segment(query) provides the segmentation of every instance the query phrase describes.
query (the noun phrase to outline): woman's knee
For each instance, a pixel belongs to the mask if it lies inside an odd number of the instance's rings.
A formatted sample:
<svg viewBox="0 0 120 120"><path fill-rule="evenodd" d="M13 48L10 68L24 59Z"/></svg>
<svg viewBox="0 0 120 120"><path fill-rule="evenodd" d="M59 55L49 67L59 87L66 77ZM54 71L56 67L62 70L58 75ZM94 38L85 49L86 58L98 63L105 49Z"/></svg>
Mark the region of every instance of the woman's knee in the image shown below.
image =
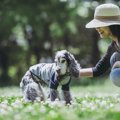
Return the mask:
<svg viewBox="0 0 120 120"><path fill-rule="evenodd" d="M120 68L120 61L117 61L113 64L112 69L112 70L118 68Z"/></svg>
<svg viewBox="0 0 120 120"><path fill-rule="evenodd" d="M116 52L113 53L113 55L111 56L110 63L112 68L114 66L114 67L120 66L120 64L117 63L116 65L116 63L117 61L120 61L120 53ZM114 65L115 65L115 66Z"/></svg>
<svg viewBox="0 0 120 120"><path fill-rule="evenodd" d="M110 79L113 83L115 85L119 87L120 87L120 68L116 68L116 69L111 70L110 77Z"/></svg>

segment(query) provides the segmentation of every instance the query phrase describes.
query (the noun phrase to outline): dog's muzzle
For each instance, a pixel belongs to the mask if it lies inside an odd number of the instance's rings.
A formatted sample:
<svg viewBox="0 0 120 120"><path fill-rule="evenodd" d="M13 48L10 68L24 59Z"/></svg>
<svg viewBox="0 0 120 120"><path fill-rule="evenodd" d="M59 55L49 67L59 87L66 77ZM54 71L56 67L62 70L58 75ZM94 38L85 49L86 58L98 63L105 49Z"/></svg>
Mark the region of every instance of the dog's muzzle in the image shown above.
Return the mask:
<svg viewBox="0 0 120 120"><path fill-rule="evenodd" d="M59 76L60 74L60 69L57 69L56 71Z"/></svg>

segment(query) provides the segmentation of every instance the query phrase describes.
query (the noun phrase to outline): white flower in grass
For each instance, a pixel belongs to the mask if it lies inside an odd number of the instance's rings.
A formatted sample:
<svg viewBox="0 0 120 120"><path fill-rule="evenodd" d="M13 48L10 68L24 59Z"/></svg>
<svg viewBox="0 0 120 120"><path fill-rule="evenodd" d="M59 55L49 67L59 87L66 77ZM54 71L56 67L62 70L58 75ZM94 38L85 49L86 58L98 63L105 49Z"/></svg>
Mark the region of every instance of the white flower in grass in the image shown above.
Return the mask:
<svg viewBox="0 0 120 120"><path fill-rule="evenodd" d="M95 104L99 104L97 105L101 104L101 100L97 99L95 102L97 103Z"/></svg>
<svg viewBox="0 0 120 120"><path fill-rule="evenodd" d="M120 112L120 105L118 104L117 103L114 107L115 111L116 111Z"/></svg>
<svg viewBox="0 0 120 120"><path fill-rule="evenodd" d="M43 105L48 104L51 102L50 99L46 99L46 101L42 103Z"/></svg>
<svg viewBox="0 0 120 120"><path fill-rule="evenodd" d="M114 97L116 101L117 99L117 102L120 102L120 94L115 94Z"/></svg>
<svg viewBox="0 0 120 120"><path fill-rule="evenodd" d="M99 108L95 105L93 105L92 107L91 105L91 110L97 110Z"/></svg>
<svg viewBox="0 0 120 120"><path fill-rule="evenodd" d="M54 100L57 102L61 101L57 98Z"/></svg>
<svg viewBox="0 0 120 120"><path fill-rule="evenodd" d="M78 106L78 103L73 101L72 100L70 108L71 106L73 108Z"/></svg>
<svg viewBox="0 0 120 120"><path fill-rule="evenodd" d="M51 109L52 108L56 107L59 103L55 101L52 101L50 104Z"/></svg>
<svg viewBox="0 0 120 120"><path fill-rule="evenodd" d="M97 107L95 103L94 102L90 102L88 105L88 107L92 110L98 109L97 108Z"/></svg>
<svg viewBox="0 0 120 120"><path fill-rule="evenodd" d="M85 98L87 98L91 97L90 93L87 93L85 96Z"/></svg>
<svg viewBox="0 0 120 120"><path fill-rule="evenodd" d="M58 101L56 104L57 107L61 107L61 108L66 105L66 101L62 100L63 101Z"/></svg>
<svg viewBox="0 0 120 120"><path fill-rule="evenodd" d="M0 107L0 113L5 114L9 112L10 111L12 111L12 108L9 106L5 104L2 104L1 102Z"/></svg>
<svg viewBox="0 0 120 120"><path fill-rule="evenodd" d="M107 106L107 103L104 99L102 102L101 100L100 106L102 107Z"/></svg>
<svg viewBox="0 0 120 120"><path fill-rule="evenodd" d="M52 108L56 107L60 107L65 106L65 101L61 101L58 99L54 100L56 101L51 101L49 102L49 106Z"/></svg>
<svg viewBox="0 0 120 120"><path fill-rule="evenodd" d="M1 102L3 104L9 104L8 100L3 100L5 101Z"/></svg>
<svg viewBox="0 0 120 120"><path fill-rule="evenodd" d="M0 108L0 114L4 115L7 114L6 110Z"/></svg>
<svg viewBox="0 0 120 120"><path fill-rule="evenodd" d="M15 108L18 108L19 105L15 103L11 103L11 106Z"/></svg>
<svg viewBox="0 0 120 120"><path fill-rule="evenodd" d="M113 95L115 98L120 98L120 94L117 93Z"/></svg>
<svg viewBox="0 0 120 120"><path fill-rule="evenodd" d="M110 105L110 108L114 107L114 104L110 103L109 107Z"/></svg>
<svg viewBox="0 0 120 120"><path fill-rule="evenodd" d="M34 111L34 107L33 106L29 106L25 108L25 112L30 112Z"/></svg>
<svg viewBox="0 0 120 120"><path fill-rule="evenodd" d="M15 102L11 103L11 107L12 106L15 108L22 108L23 106L22 101L18 99L16 99Z"/></svg>
<svg viewBox="0 0 120 120"><path fill-rule="evenodd" d="M14 116L14 120L19 120L23 119L21 115L19 114L15 114Z"/></svg>
<svg viewBox="0 0 120 120"><path fill-rule="evenodd" d="M81 110L84 111L88 108L85 107L81 107Z"/></svg>
<svg viewBox="0 0 120 120"><path fill-rule="evenodd" d="M4 109L7 110L9 106L7 104L1 103L0 105L0 109Z"/></svg>
<svg viewBox="0 0 120 120"><path fill-rule="evenodd" d="M65 99L64 101L63 99L61 102L62 105L65 105L66 103Z"/></svg>
<svg viewBox="0 0 120 120"><path fill-rule="evenodd" d="M57 118L58 116L57 112L52 110L49 112L49 116L52 118Z"/></svg>
<svg viewBox="0 0 120 120"><path fill-rule="evenodd" d="M40 111L41 113L45 113L47 111L46 107L42 105L41 107L40 105Z"/></svg>
<svg viewBox="0 0 120 120"><path fill-rule="evenodd" d="M84 99L81 103L86 106L88 105L88 102L85 100Z"/></svg>
<svg viewBox="0 0 120 120"><path fill-rule="evenodd" d="M117 101L120 102L120 98L117 98Z"/></svg>
<svg viewBox="0 0 120 120"><path fill-rule="evenodd" d="M43 105L45 104L45 101L43 101L39 102Z"/></svg>

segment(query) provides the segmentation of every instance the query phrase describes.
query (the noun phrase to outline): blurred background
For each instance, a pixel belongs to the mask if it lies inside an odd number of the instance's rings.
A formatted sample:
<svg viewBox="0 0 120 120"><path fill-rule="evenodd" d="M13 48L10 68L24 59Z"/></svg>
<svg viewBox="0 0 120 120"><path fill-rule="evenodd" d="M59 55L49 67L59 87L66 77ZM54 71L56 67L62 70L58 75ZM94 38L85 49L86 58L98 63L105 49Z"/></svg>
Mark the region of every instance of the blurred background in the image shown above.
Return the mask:
<svg viewBox="0 0 120 120"><path fill-rule="evenodd" d="M14 85L18 86L20 82L22 77L30 66L36 64L40 62L53 62L54 58L55 52L59 50L65 49L71 52L79 62L83 68L87 67L91 67L95 65L105 52L108 46L111 41L107 40L100 40L98 33L93 29L86 29L85 26L91 19L93 19L95 7L103 3L113 3L119 6L120 2L119 0L100 0L96 1L92 0L0 0L0 86L7 86ZM80 78L83 80L74 80L73 83L75 85L87 85L92 83L90 82L103 81L99 79L105 79L106 75L108 76L109 70L104 76L95 81L93 78Z"/></svg>

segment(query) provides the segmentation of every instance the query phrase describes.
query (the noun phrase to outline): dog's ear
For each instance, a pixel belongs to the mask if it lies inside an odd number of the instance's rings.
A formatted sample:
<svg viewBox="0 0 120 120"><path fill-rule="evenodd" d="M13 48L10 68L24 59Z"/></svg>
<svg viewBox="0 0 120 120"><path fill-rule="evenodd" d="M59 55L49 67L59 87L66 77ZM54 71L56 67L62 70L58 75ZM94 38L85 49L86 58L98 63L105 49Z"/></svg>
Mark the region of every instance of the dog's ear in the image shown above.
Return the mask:
<svg viewBox="0 0 120 120"><path fill-rule="evenodd" d="M81 68L80 65L75 58L71 53L67 51L65 54L67 60L69 65L69 68L71 76L78 77L79 77L80 69Z"/></svg>
<svg viewBox="0 0 120 120"><path fill-rule="evenodd" d="M74 57L70 52L66 51L65 53L66 59L67 60L70 65L71 63L75 58Z"/></svg>

